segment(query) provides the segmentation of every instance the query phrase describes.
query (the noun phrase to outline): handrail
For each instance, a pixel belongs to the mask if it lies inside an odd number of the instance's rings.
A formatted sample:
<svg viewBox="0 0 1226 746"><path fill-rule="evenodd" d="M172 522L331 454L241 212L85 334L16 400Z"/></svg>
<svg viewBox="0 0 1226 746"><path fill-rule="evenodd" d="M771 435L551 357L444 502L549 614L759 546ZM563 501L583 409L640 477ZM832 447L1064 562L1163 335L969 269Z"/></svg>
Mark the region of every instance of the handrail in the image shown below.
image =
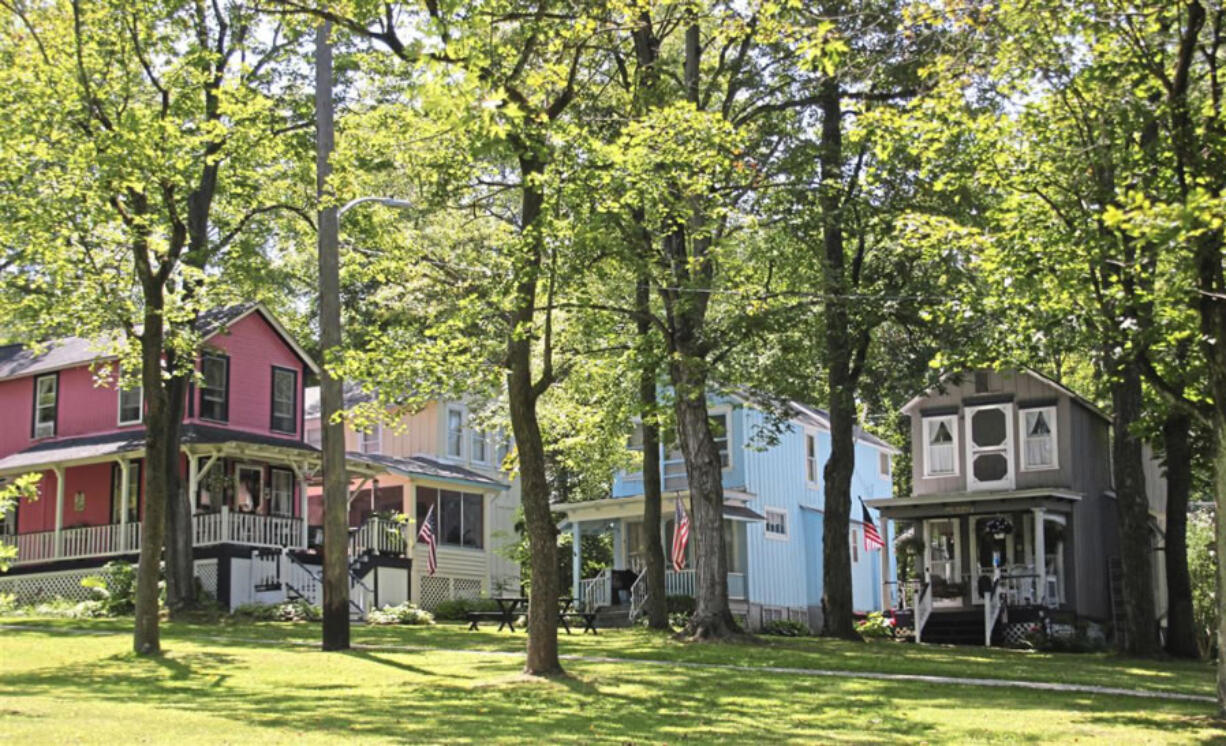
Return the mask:
<svg viewBox="0 0 1226 746"><path fill-rule="evenodd" d="M915 609L914 629L916 643L922 642L922 631L932 612L933 601L932 596L932 584L926 580L923 584Z"/></svg>
<svg viewBox="0 0 1226 746"><path fill-rule="evenodd" d="M581 599L586 611L594 611L601 606L607 606L611 604L612 591L611 586L611 568L604 568L593 578L580 580Z"/></svg>
<svg viewBox="0 0 1226 746"><path fill-rule="evenodd" d="M1002 576L997 570L990 586L984 594L984 647L991 647L992 634L999 617L1005 606L1005 601L1003 594L1005 584L1001 582L1008 576Z"/></svg>
<svg viewBox="0 0 1226 746"><path fill-rule="evenodd" d="M644 570L638 574L630 589L630 604L629 621L634 622L640 613L648 595L647 583L646 582L647 572Z"/></svg>

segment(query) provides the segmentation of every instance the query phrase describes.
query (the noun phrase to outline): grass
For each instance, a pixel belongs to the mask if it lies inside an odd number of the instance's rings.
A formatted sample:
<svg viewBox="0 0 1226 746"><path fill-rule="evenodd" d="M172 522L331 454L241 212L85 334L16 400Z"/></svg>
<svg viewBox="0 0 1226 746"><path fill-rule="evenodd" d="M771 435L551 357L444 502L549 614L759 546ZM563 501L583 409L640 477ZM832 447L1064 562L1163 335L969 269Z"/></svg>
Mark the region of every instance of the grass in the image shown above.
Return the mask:
<svg viewBox="0 0 1226 746"><path fill-rule="evenodd" d="M10 619L32 629L0 631L0 743L106 743L134 741L191 743L316 743L340 739L374 742L568 742L673 743L678 741L1025 742L1181 743L1226 741L1226 731L1210 718L1213 705L1074 693L813 677L780 673L567 661L570 677L549 681L523 680L518 656L460 654L448 648L521 651L522 634L468 632L452 624L429 628L354 628L354 641L384 647L338 654L267 644L271 640L318 640L317 625L165 625L163 657L141 660L129 654L129 621L75 622ZM563 653L662 660L967 675L1040 680L1068 668L1061 680L1212 695L1212 673L1208 666L1130 661L1104 656L1067 656L789 639L750 645L687 645L637 629L563 638ZM67 634L77 629L109 633L96 636ZM400 645L429 647L420 651L392 650Z"/></svg>

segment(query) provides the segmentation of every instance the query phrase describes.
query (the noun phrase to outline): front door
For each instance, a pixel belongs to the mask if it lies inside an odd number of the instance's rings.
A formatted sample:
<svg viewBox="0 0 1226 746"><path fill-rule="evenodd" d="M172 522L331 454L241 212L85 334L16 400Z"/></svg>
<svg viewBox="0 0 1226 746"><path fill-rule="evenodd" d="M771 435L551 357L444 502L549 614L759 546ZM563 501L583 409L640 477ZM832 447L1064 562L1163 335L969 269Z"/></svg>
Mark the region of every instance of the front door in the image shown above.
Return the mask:
<svg viewBox="0 0 1226 746"><path fill-rule="evenodd" d="M926 579L932 586L933 606L961 606L965 589L963 585L960 569L959 520L954 518L930 519L924 522L925 536L925 557Z"/></svg>

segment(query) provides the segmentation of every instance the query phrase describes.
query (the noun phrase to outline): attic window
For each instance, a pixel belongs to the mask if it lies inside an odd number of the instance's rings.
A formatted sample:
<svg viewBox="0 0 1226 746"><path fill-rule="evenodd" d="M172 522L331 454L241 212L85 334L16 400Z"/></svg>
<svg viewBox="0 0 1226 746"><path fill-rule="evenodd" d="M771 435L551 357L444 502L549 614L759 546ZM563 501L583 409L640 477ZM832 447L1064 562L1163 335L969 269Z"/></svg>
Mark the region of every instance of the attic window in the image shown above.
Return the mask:
<svg viewBox="0 0 1226 746"><path fill-rule="evenodd" d="M957 415L949 415L923 419L924 449L924 477L955 476L957 472L956 450L957 446Z"/></svg>
<svg viewBox="0 0 1226 746"><path fill-rule="evenodd" d="M1022 410L1020 421L1022 426L1023 460L1023 468L1027 470L1042 470L1058 468L1056 432L1057 424L1055 406Z"/></svg>

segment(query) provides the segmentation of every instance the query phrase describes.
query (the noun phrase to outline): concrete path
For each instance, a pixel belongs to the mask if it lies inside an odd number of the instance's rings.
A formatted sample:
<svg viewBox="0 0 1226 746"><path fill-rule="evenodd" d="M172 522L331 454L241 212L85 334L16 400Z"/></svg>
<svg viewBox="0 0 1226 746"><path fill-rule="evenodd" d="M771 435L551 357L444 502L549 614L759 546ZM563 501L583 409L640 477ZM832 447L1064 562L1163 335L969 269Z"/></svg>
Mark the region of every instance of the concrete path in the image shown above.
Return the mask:
<svg viewBox="0 0 1226 746"><path fill-rule="evenodd" d="M773 674L806 677L819 677L1021 689L1209 703L1216 703L1215 696L1051 682L862 671L852 671L772 666L755 666L568 654L561 654L560 659L575 662L626 665L646 665L663 667ZM443 652L478 656L524 658L525 652L470 649L452 649L419 645L387 645L353 644L351 649L380 652ZM316 648L319 644L311 642L227 636L203 635L190 639L224 643L242 643ZM40 632L54 634L107 636L128 633L124 631L69 629L13 624L0 624L0 629Z"/></svg>

